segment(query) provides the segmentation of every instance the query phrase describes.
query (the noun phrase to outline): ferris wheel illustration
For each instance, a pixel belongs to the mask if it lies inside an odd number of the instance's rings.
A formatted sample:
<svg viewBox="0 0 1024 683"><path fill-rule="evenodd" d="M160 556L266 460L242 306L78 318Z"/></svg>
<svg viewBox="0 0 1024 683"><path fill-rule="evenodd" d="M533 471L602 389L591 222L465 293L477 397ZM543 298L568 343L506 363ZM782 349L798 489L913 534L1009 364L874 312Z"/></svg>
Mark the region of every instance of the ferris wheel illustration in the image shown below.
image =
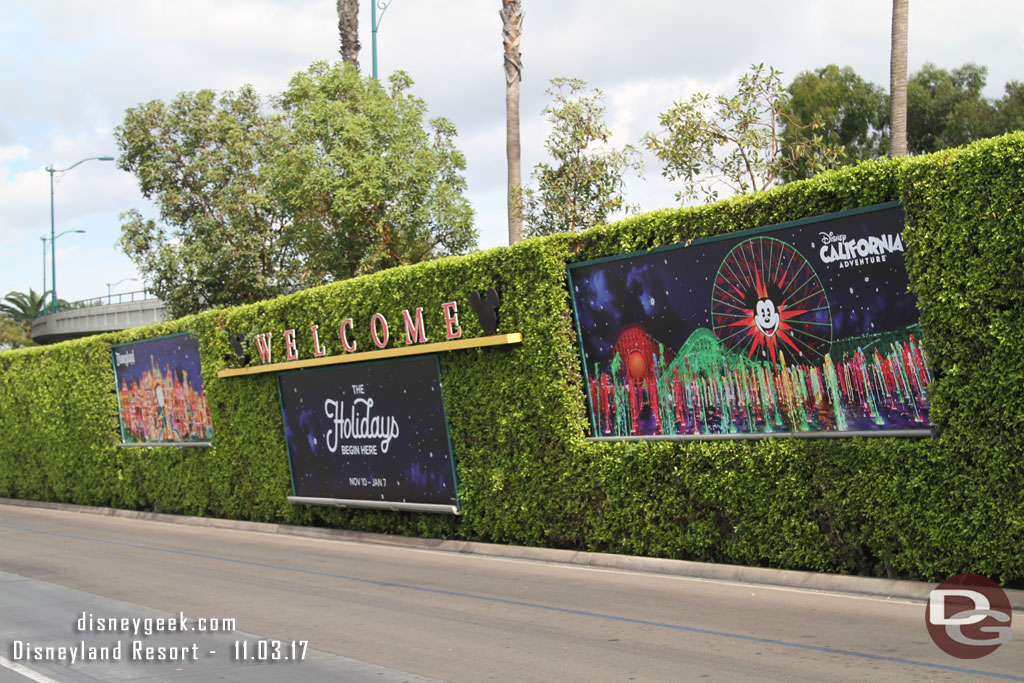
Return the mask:
<svg viewBox="0 0 1024 683"><path fill-rule="evenodd" d="M832 317L826 293L816 272L804 256L791 245L776 238L759 236L741 242L731 249L719 266L712 291L711 316L714 333L727 349L753 360L771 361L774 365L784 361L790 365L818 365L829 351L832 340Z"/></svg>

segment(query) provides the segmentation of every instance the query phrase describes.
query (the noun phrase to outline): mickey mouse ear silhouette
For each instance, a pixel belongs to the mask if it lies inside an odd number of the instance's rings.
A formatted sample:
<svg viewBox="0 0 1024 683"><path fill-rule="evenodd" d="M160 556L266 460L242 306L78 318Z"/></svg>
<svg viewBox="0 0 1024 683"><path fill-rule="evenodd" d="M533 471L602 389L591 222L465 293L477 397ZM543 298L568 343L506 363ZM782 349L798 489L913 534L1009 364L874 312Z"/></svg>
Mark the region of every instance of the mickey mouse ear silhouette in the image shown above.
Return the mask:
<svg viewBox="0 0 1024 683"><path fill-rule="evenodd" d="M498 325L498 313L497 309L500 302L497 291L492 287L487 290L485 299L478 290L470 292L470 303L477 315L480 324L486 335L492 335L496 332Z"/></svg>
<svg viewBox="0 0 1024 683"><path fill-rule="evenodd" d="M249 355L244 348L244 337L234 333L230 333L228 338L231 347L234 352L239 365L243 367L247 365L250 359Z"/></svg>

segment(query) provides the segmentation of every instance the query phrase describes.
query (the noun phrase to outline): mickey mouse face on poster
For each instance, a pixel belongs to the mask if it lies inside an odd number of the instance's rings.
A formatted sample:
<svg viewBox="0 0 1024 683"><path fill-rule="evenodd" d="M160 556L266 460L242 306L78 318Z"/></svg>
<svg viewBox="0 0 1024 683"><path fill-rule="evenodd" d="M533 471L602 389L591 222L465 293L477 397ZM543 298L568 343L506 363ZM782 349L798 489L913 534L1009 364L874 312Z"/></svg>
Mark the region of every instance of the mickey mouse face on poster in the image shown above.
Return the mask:
<svg viewBox="0 0 1024 683"><path fill-rule="evenodd" d="M755 317L755 323L758 329L767 337L772 337L778 329L781 319L775 303L771 298L761 298L756 302Z"/></svg>
<svg viewBox="0 0 1024 683"><path fill-rule="evenodd" d="M763 286L759 284L752 286L745 292L744 301L749 310L754 325L761 334L769 338L774 337L779 329L782 318L780 310L784 296L780 288L773 283Z"/></svg>

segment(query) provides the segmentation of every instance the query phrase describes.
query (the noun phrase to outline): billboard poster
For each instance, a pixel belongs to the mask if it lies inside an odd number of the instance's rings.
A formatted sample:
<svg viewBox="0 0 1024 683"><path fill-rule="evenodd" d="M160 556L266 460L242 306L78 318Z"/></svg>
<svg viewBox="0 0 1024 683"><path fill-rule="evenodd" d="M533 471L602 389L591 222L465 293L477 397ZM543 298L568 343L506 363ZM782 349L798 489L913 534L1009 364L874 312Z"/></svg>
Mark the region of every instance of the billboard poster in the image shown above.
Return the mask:
<svg viewBox="0 0 1024 683"><path fill-rule="evenodd" d="M169 336L111 346L117 390L122 441L126 445L208 445L212 436L212 425L203 386L198 340L189 333Z"/></svg>
<svg viewBox="0 0 1024 683"><path fill-rule="evenodd" d="M903 208L897 202L632 254L570 265L569 274L588 392L593 437L740 438L778 434L815 436L889 434L920 435L930 434L928 389L932 376L922 347L915 297L909 293L902 238Z"/></svg>
<svg viewBox="0 0 1024 683"><path fill-rule="evenodd" d="M454 465L442 394L439 363L436 356L428 355L413 358L337 365L321 369L295 371L278 374L283 419L293 482L293 502L452 512L458 511Z"/></svg>

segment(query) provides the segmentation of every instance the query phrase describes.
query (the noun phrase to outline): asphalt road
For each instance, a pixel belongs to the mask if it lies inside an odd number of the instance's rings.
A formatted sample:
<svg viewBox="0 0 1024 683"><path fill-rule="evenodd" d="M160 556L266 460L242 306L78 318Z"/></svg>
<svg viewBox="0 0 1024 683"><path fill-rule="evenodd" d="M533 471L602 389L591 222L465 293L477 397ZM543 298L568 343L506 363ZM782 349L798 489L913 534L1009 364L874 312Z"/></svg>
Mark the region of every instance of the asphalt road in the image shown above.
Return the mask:
<svg viewBox="0 0 1024 683"><path fill-rule="evenodd" d="M944 654L928 638L922 602L847 595L332 540L323 540L0 505L0 681L330 681L748 681L903 681L1024 680L1024 614L1014 613L1015 639L981 660L960 660ZM62 662L61 645L64 661L82 647L104 661ZM113 618L129 632L100 631L97 620ZM206 625L207 631L164 632L184 614L186 630Z"/></svg>

